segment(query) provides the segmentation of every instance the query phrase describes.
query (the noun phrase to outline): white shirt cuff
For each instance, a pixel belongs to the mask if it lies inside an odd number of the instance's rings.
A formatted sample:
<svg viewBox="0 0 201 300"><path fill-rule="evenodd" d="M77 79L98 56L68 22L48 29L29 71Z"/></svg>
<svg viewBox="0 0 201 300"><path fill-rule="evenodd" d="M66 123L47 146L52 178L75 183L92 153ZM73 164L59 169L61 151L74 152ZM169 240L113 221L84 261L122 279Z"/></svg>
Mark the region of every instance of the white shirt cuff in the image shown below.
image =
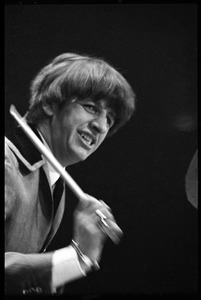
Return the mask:
<svg viewBox="0 0 201 300"><path fill-rule="evenodd" d="M53 255L52 262L52 280L53 288L57 288L73 280L86 276L86 274L82 269L78 260L78 258L77 254L75 250L72 246L69 246L55 251Z"/></svg>

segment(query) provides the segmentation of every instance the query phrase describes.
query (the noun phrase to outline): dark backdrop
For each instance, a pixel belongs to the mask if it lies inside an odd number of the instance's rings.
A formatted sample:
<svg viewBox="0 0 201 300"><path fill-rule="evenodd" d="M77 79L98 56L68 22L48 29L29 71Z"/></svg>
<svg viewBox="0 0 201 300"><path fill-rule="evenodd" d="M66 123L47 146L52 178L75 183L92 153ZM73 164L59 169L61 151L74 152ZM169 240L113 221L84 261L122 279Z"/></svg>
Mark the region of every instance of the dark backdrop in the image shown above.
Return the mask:
<svg viewBox="0 0 201 300"><path fill-rule="evenodd" d="M102 294L135 295L169 294L174 295L195 295L197 291L197 211L187 200L185 188L185 175L190 162L197 148L197 5L187 4L159 4L51 5L5 5L5 132L13 128L13 121L9 115L9 107L12 102L22 115L26 112L29 95L29 85L32 78L50 59L64 52L75 52L103 57L120 70L133 87L138 99L136 112L131 121L112 138L107 140L97 152L85 161L67 169L84 191L107 202L111 207L118 223L125 233L121 245L117 246L108 241L104 250L100 271L66 286L65 294L80 294L90 298L95 298ZM67 209L60 229L49 250L64 246L70 239L71 226L68 217L72 210L70 203L77 203L70 191L67 201Z"/></svg>

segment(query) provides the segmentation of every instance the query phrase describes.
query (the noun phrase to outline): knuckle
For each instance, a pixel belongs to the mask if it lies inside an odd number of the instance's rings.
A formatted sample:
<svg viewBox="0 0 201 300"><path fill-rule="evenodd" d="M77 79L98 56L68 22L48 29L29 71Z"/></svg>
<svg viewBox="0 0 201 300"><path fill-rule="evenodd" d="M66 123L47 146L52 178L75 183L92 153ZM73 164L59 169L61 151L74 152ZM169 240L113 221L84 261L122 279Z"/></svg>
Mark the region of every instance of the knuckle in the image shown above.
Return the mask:
<svg viewBox="0 0 201 300"><path fill-rule="evenodd" d="M26 295L31 294L41 294L43 291L41 287L37 287L33 288L35 287L31 287L27 289L23 289L22 292L22 294Z"/></svg>

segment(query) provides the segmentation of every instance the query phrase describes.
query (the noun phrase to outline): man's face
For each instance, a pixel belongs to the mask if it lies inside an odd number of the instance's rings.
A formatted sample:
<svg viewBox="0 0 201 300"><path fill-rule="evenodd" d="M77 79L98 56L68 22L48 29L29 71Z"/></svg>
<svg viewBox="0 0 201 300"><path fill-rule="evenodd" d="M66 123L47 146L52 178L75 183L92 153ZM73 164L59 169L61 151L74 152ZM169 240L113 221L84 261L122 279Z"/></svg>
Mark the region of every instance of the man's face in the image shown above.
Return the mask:
<svg viewBox="0 0 201 300"><path fill-rule="evenodd" d="M66 104L61 111L54 105L52 118L50 124L50 140L49 138L50 146L55 156L64 167L84 160L96 150L104 140L109 130L114 123L115 115L111 109L106 107L105 102L101 102L95 103L89 99L81 101L77 100Z"/></svg>

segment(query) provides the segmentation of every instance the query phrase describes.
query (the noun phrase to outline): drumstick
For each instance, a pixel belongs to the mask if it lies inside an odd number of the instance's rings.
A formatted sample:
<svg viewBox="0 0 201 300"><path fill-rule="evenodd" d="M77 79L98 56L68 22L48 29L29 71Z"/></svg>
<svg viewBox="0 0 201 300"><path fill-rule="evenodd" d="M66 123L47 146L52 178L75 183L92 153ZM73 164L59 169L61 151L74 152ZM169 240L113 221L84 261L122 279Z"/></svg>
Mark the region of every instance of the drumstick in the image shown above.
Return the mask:
<svg viewBox="0 0 201 300"><path fill-rule="evenodd" d="M74 180L62 166L59 162L49 150L41 141L36 135L27 123L24 118L21 117L21 116L16 109L14 105L10 105L10 113L21 126L24 131L28 137L33 143L36 147L44 156L47 160L53 167L61 176L64 180L65 182L78 198L79 199L86 200L87 202L88 198L88 197L82 190ZM115 243L117 242L115 238L110 234L108 227L108 225L102 217L101 219L103 230Z"/></svg>

